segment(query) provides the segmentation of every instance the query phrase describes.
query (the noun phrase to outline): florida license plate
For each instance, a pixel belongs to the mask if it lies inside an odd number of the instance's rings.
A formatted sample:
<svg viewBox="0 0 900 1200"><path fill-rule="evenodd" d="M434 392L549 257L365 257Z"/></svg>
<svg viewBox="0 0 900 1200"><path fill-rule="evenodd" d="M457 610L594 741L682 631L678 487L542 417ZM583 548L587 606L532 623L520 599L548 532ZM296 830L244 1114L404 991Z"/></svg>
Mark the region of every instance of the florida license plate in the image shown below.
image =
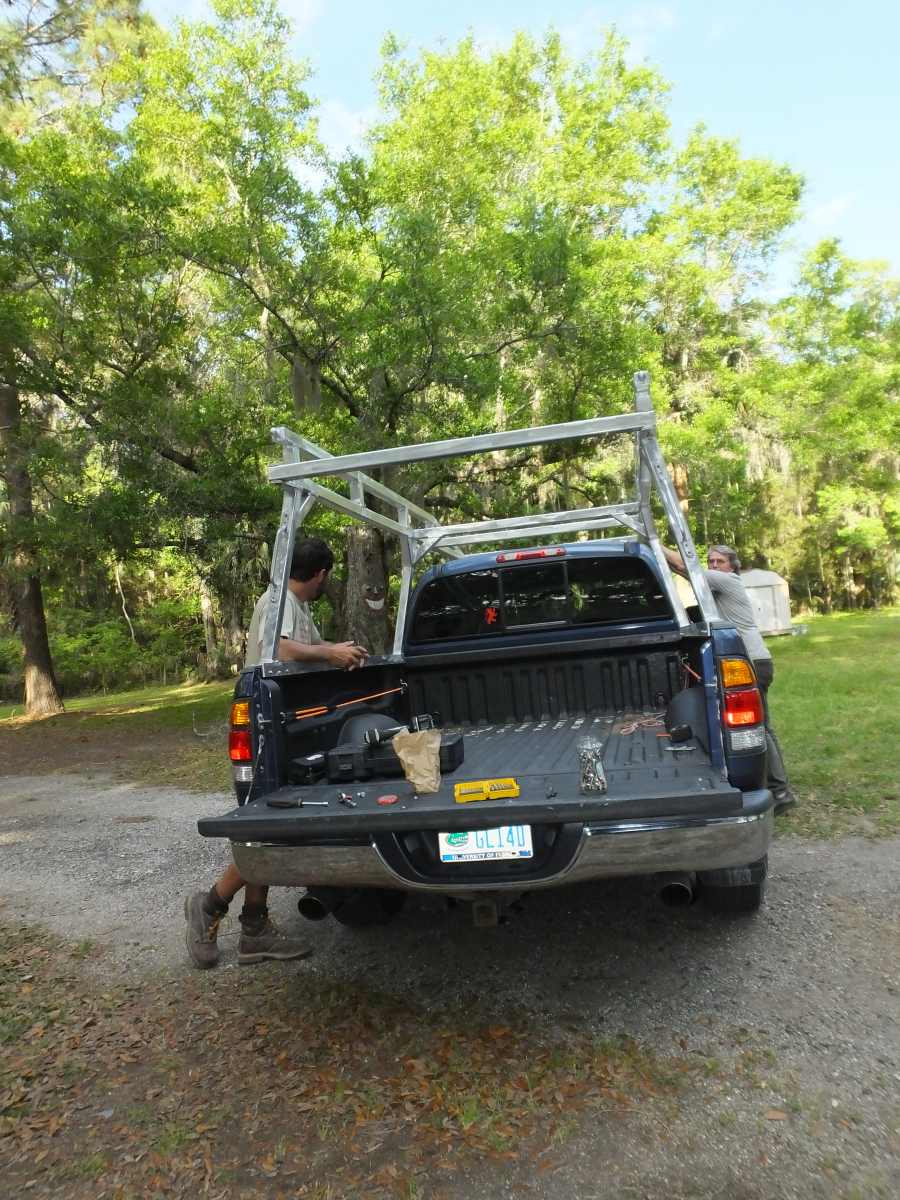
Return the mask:
<svg viewBox="0 0 900 1200"><path fill-rule="evenodd" d="M495 860L524 859L533 857L532 833L529 825L512 825L492 829L466 832L438 833L440 860L445 863L459 863Z"/></svg>

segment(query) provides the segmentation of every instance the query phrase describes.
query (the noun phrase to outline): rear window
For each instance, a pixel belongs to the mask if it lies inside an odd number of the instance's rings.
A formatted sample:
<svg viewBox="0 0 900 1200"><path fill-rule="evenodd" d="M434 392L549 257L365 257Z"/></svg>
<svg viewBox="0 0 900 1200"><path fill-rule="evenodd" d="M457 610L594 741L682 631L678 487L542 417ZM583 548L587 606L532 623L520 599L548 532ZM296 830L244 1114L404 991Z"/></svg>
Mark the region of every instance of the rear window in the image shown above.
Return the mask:
<svg viewBox="0 0 900 1200"><path fill-rule="evenodd" d="M427 585L419 595L411 633L411 641L421 642L473 636L494 631L500 627L499 612L499 587L497 570L485 570L462 575L439 577Z"/></svg>
<svg viewBox="0 0 900 1200"><path fill-rule="evenodd" d="M573 558L567 565L573 624L633 621L634 620L662 618L672 615L669 602L659 582L644 562L638 559L609 559Z"/></svg>
<svg viewBox="0 0 900 1200"><path fill-rule="evenodd" d="M505 570L502 575L503 593L503 617L506 628L567 621L568 615L568 602L564 564L559 561L549 564L531 565Z"/></svg>
<svg viewBox="0 0 900 1200"><path fill-rule="evenodd" d="M640 558L574 558L498 568L435 578L419 594L408 640L414 643L494 635L533 628L624 623L671 617L671 609L663 589L648 565Z"/></svg>

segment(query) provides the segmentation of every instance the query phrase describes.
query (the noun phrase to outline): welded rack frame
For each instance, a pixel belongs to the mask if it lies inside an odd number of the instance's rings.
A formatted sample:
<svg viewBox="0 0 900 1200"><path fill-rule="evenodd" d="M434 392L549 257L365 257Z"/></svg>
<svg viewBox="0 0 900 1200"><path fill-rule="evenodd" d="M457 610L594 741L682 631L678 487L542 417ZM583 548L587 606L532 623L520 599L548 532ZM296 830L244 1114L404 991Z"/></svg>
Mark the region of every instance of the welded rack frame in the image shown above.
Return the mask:
<svg viewBox="0 0 900 1200"><path fill-rule="evenodd" d="M658 445L656 416L650 395L650 373L643 371L634 374L634 412L335 456L307 438L283 426L272 428L272 440L282 446L282 462L268 467L268 478L283 487L282 513L272 553L270 600L264 621L263 664L275 662L294 541L298 529L316 503L372 525L398 538L401 552L401 586L393 646L393 657L400 657L414 570L431 551L459 557L462 547L488 542L501 550L508 541L621 527L647 542L658 565L671 604L681 629L693 626L676 587L652 515L651 496L655 488L706 624L719 615ZM633 432L635 451L635 499L617 504L443 525L436 516L373 478L366 472L383 467L464 456ZM346 476L349 486L349 498L315 481L320 477ZM366 498L373 497L396 514L391 517L370 507Z"/></svg>

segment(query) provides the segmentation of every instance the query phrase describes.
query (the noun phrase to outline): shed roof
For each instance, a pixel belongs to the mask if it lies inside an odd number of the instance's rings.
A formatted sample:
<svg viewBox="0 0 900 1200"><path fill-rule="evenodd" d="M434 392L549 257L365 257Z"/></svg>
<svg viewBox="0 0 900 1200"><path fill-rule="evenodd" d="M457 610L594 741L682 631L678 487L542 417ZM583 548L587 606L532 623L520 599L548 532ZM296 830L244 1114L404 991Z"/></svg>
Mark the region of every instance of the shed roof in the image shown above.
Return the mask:
<svg viewBox="0 0 900 1200"><path fill-rule="evenodd" d="M754 587L765 586L786 585L787 581L780 575L773 571L758 569L753 569L741 572L741 579L745 586Z"/></svg>

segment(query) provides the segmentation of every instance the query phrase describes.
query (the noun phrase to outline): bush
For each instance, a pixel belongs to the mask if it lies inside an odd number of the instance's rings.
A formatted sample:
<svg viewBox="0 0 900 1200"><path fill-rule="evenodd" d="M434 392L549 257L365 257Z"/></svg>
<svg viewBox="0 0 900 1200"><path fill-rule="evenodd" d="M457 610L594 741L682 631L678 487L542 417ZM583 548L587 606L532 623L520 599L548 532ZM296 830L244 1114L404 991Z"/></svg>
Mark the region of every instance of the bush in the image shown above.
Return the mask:
<svg viewBox="0 0 900 1200"><path fill-rule="evenodd" d="M0 701L10 703L17 703L22 701L24 692L24 676L22 666L22 653L20 641L13 636L0 636Z"/></svg>
<svg viewBox="0 0 900 1200"><path fill-rule="evenodd" d="M140 647L132 641L122 623L106 619L83 627L77 632L62 632L51 635L51 650L58 683L64 695L99 689L105 691L142 680L145 674Z"/></svg>

